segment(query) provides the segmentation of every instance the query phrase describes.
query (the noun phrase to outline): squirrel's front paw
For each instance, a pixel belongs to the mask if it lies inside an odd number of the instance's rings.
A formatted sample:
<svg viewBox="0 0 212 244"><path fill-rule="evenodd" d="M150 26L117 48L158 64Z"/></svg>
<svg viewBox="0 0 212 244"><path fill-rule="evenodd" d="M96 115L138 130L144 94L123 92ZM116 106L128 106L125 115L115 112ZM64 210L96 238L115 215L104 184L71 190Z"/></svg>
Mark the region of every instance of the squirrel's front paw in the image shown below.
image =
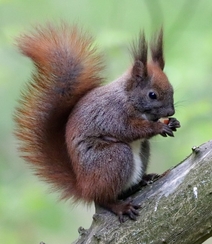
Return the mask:
<svg viewBox="0 0 212 244"><path fill-rule="evenodd" d="M172 131L176 131L178 127L179 129L181 126L179 121L175 118L169 118L169 120L168 125L170 129L171 127Z"/></svg>
<svg viewBox="0 0 212 244"><path fill-rule="evenodd" d="M174 137L173 131L176 131L178 127L179 129L181 126L180 127L180 122L175 118L169 118L169 120L167 124L164 123L162 128L162 132L160 134L165 137L169 136Z"/></svg>

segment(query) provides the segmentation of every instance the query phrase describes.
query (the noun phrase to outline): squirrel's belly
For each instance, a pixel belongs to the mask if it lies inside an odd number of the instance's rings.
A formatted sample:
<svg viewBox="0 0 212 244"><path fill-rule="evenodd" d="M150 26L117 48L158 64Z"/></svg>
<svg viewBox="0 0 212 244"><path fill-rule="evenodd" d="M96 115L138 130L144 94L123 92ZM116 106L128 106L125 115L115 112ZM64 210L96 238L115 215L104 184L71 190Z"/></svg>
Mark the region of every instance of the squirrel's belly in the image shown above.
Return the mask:
<svg viewBox="0 0 212 244"><path fill-rule="evenodd" d="M143 163L140 156L141 148L141 144L142 140L137 140L131 143L130 142L130 147L131 147L133 155L133 170L129 179L125 187L125 189L126 189L140 182L144 173L143 170Z"/></svg>

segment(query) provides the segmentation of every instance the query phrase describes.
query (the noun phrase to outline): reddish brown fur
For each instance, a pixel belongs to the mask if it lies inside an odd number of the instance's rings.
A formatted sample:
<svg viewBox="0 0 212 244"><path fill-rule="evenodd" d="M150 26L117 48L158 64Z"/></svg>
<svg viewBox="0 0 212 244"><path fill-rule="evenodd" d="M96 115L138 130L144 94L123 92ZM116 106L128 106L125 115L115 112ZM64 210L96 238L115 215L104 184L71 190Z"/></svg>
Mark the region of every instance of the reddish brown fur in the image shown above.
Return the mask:
<svg viewBox="0 0 212 244"><path fill-rule="evenodd" d="M26 161L31 162L36 170L36 174L54 185L54 188L62 190L62 198L78 197L78 192L76 192L76 180L65 144L65 124L72 109L79 99L90 90L100 85L102 80L99 74L102 68L101 57L96 54L96 50L92 47L93 43L91 38L84 34L75 27L71 27L64 25L57 28L49 24L46 28L38 27L29 35L22 35L18 40L18 46L23 54L31 58L37 68L37 72L34 73L32 81L28 84L26 89L22 96L19 107L16 112L15 119L18 126L16 134L21 143L20 149Z"/></svg>
<svg viewBox="0 0 212 244"><path fill-rule="evenodd" d="M166 75L156 63L150 62L147 67L148 69L148 74L151 78L152 76L152 81L153 87L154 85L157 90L160 89L162 91L166 91L170 89L170 84L168 79Z"/></svg>

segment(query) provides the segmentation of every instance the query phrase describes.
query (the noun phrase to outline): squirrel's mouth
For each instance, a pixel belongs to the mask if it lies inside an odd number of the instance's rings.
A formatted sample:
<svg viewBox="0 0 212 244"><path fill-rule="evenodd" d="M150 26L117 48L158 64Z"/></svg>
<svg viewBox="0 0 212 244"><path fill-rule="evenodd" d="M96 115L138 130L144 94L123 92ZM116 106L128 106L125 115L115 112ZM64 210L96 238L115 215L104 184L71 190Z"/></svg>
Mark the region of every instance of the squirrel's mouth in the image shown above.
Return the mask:
<svg viewBox="0 0 212 244"><path fill-rule="evenodd" d="M160 120L161 119L154 119L151 121L156 122Z"/></svg>
<svg viewBox="0 0 212 244"><path fill-rule="evenodd" d="M157 122L161 117L156 116L151 114L145 113L141 115L143 116L142 117L146 120L150 121Z"/></svg>
<svg viewBox="0 0 212 244"><path fill-rule="evenodd" d="M149 114L143 114L142 117L147 120L149 121L158 122L158 121L164 123L168 124L169 118L167 117L160 117Z"/></svg>

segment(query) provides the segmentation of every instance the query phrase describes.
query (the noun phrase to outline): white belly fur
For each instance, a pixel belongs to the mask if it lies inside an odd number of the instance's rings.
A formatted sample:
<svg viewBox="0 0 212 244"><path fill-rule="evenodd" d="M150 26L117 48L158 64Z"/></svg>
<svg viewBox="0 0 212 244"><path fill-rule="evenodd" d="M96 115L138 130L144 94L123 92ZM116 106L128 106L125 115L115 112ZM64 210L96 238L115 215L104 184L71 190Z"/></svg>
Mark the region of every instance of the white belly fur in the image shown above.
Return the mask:
<svg viewBox="0 0 212 244"><path fill-rule="evenodd" d="M143 163L140 156L141 144L142 140L137 140L129 144L132 149L133 157L134 168L133 166L133 171L129 180L127 184L126 185L125 189L126 189L140 182L143 174Z"/></svg>

